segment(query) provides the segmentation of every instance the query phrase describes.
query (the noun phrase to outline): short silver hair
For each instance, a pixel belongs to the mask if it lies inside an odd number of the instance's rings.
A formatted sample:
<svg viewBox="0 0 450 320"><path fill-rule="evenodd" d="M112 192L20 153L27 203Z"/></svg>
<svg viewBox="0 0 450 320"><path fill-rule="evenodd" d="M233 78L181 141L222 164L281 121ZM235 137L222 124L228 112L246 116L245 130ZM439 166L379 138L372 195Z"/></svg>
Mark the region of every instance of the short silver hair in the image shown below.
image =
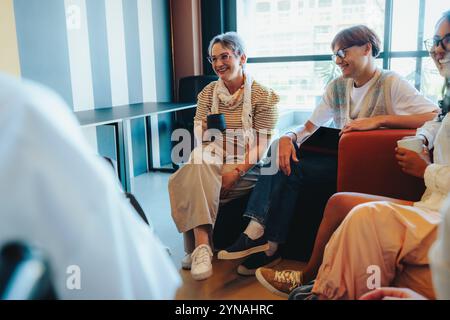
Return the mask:
<svg viewBox="0 0 450 320"><path fill-rule="evenodd" d="M439 23L443 20L445 20L449 22L450 22L450 10L449 10L445 12L444 12L438 22Z"/></svg>
<svg viewBox="0 0 450 320"><path fill-rule="evenodd" d="M208 54L211 55L212 53L212 49L215 44L219 43L224 47L231 50L236 54L240 56L244 54L245 54L245 46L243 41L241 37L235 32L225 32L227 33L220 34L215 36L210 42L208 49Z"/></svg>

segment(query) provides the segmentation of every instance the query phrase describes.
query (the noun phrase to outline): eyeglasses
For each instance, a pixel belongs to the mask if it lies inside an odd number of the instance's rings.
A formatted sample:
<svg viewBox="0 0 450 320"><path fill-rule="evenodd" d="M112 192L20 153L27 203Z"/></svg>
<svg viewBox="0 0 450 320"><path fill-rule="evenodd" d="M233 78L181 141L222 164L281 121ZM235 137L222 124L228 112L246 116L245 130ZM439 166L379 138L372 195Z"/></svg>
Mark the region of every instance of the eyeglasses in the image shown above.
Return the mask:
<svg viewBox="0 0 450 320"><path fill-rule="evenodd" d="M229 61L231 57L231 55L227 53L222 53L224 54L220 54L218 57L214 56L208 56L207 59L211 64L215 64L219 59L220 61L220 62L224 63Z"/></svg>
<svg viewBox="0 0 450 320"><path fill-rule="evenodd" d="M450 32L443 37L442 38L436 37L429 39L428 39L424 41L425 47L428 52L434 52L439 45L441 45L442 50L450 51Z"/></svg>
<svg viewBox="0 0 450 320"><path fill-rule="evenodd" d="M354 45L340 49L334 54L331 55L332 60L336 63L338 57L342 59L344 59L346 57L346 53L348 49L353 47L357 45Z"/></svg>

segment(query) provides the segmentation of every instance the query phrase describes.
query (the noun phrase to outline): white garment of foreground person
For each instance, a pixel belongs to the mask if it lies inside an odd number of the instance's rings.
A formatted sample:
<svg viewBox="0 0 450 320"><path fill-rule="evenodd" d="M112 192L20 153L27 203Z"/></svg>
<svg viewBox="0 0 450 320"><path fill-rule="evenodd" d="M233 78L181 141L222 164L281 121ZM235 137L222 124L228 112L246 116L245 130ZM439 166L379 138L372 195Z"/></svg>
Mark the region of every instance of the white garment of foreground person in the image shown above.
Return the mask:
<svg viewBox="0 0 450 320"><path fill-rule="evenodd" d="M69 108L58 96L44 88L28 82L22 82L0 74L0 182L0 247L11 241L22 241L41 249L48 257L52 272L52 279L58 299L172 299L181 282L179 276L168 255L158 239L137 214L126 199L112 171L102 159L94 154L85 141L79 126ZM69 290L66 286L68 266L79 266L81 273L80 290Z"/></svg>
<svg viewBox="0 0 450 320"><path fill-rule="evenodd" d="M437 240L434 244L429 253L431 264L433 283L438 298L441 299L450 300L450 194L443 209L442 214L442 221L439 227L438 236Z"/></svg>

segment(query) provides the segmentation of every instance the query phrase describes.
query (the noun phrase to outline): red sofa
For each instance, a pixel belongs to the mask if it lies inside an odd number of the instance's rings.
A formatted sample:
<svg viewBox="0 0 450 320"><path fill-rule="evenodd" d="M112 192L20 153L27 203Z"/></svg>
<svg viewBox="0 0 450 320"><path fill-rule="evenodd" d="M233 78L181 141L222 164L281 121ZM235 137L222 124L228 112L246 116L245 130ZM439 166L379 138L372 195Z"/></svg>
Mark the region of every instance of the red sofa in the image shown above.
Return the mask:
<svg viewBox="0 0 450 320"><path fill-rule="evenodd" d="M393 130L389 129L360 132L351 132L345 134L340 138L338 156L338 173L337 188L338 192L353 192L366 193L414 201L419 200L424 191L424 185L423 180L408 175L402 172L395 158L396 141L407 135L415 135L415 130ZM310 256L321 217L300 212L293 217L287 242L283 247L282 251L285 258L308 262ZM245 208L248 198L248 196L230 202L220 208L213 235L215 245L219 248L224 248L232 244L239 235L245 228L249 221L242 219L242 213ZM308 151L330 154L329 150L313 149L308 148Z"/></svg>
<svg viewBox="0 0 450 320"><path fill-rule="evenodd" d="M384 129L378 130L346 133L341 138L339 143L338 160L338 173L337 188L338 192L356 192L372 194L408 200L415 201L419 200L425 189L423 179L413 177L402 172L395 157L395 153L396 141L405 136L415 135L415 130L411 129Z"/></svg>

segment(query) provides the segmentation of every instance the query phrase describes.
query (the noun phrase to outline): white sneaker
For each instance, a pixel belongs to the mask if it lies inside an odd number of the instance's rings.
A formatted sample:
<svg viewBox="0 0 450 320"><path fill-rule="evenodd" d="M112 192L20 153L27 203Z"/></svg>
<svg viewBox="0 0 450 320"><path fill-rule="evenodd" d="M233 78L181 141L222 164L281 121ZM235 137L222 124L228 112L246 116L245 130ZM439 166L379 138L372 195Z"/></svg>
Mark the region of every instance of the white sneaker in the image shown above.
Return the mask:
<svg viewBox="0 0 450 320"><path fill-rule="evenodd" d="M191 267L191 271L192 277L196 280L203 280L209 278L212 274L212 266L211 262L213 254L211 249L209 245L204 244L199 246L192 252L191 256L192 262Z"/></svg>
<svg viewBox="0 0 450 320"><path fill-rule="evenodd" d="M182 260L181 262L182 266L182 269L188 270L192 269L191 268L192 261L191 254L186 254Z"/></svg>

